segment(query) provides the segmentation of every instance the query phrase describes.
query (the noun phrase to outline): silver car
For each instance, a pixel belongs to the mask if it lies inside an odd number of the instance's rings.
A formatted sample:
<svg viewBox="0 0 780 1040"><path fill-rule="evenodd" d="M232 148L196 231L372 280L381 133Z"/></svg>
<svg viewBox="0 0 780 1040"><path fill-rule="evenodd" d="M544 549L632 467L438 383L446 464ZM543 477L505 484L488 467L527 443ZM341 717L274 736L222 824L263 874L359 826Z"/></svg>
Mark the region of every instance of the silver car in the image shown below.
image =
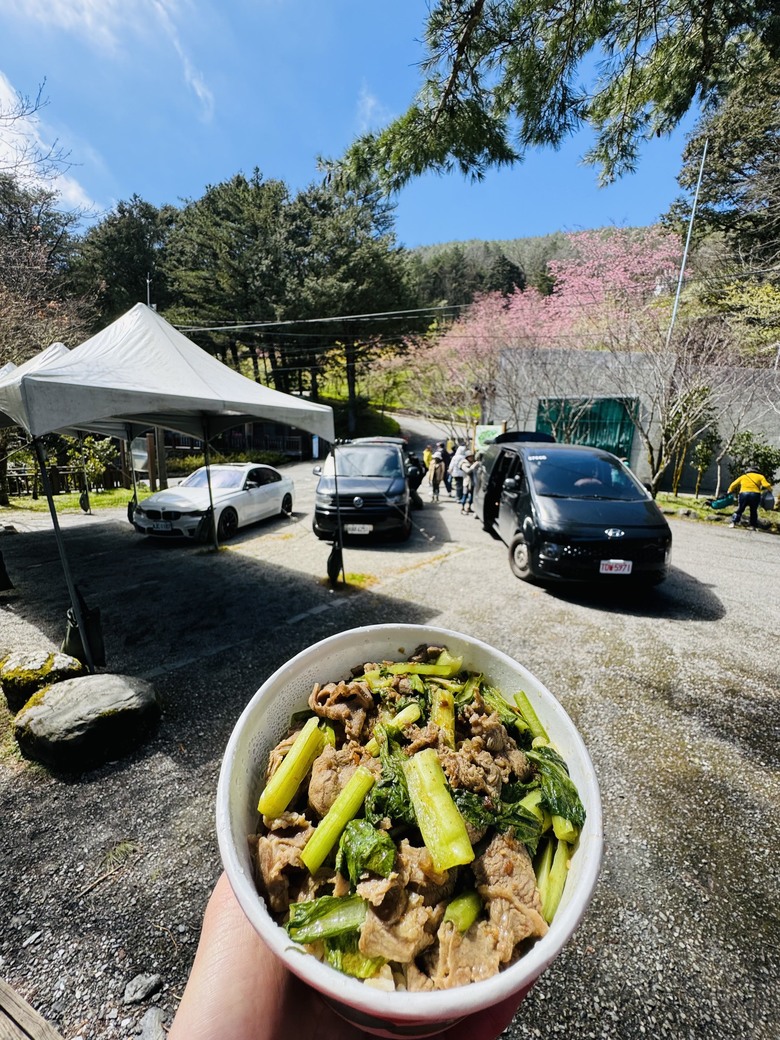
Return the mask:
<svg viewBox="0 0 780 1040"><path fill-rule="evenodd" d="M270 466L248 463L244 464L220 464L199 468L174 487L155 493L139 502L132 515L133 526L138 533L151 536L196 538L210 507L209 478L219 541L224 541L233 536L238 528L270 516L292 513L295 483Z"/></svg>

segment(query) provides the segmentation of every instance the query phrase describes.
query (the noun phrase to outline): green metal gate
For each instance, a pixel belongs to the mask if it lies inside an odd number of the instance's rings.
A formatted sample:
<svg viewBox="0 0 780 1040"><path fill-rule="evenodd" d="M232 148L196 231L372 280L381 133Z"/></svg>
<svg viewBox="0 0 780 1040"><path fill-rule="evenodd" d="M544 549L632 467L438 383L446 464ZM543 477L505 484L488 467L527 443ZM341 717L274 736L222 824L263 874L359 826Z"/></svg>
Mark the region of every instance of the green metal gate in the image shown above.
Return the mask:
<svg viewBox="0 0 780 1040"><path fill-rule="evenodd" d="M536 431L552 434L558 441L598 447L611 452L621 458L630 458L634 432L633 416L638 406L637 399L599 398L554 398L538 400Z"/></svg>

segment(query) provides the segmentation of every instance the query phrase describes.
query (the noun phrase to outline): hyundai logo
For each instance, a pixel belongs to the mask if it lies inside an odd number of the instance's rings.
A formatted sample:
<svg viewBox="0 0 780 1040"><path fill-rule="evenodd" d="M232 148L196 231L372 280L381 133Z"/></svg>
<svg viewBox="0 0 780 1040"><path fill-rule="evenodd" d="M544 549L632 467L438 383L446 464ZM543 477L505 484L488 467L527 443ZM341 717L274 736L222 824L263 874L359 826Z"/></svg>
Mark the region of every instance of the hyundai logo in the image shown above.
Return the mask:
<svg viewBox="0 0 780 1040"><path fill-rule="evenodd" d="M353 504L356 509L362 508L364 504L363 498L357 495L353 500Z"/></svg>
<svg viewBox="0 0 780 1040"><path fill-rule="evenodd" d="M623 530L616 528L610 528L605 530L605 533L608 538L618 538L623 537L625 533Z"/></svg>

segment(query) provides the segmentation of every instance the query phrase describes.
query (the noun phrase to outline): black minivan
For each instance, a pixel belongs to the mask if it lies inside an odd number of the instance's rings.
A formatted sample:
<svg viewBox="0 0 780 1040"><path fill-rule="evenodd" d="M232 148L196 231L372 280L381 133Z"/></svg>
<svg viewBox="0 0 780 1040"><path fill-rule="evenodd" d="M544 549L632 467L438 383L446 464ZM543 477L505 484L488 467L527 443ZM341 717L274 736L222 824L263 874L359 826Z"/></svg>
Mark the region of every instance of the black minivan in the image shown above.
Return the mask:
<svg viewBox="0 0 780 1040"><path fill-rule="evenodd" d="M411 494L408 474L401 446L394 443L366 441L336 445L321 467L316 465L313 471L319 478L315 493L313 531L319 539L335 540L340 525L344 536L389 536L404 540L411 534Z"/></svg>
<svg viewBox="0 0 780 1040"><path fill-rule="evenodd" d="M670 564L672 536L668 523L645 487L617 457L598 448L576 445L528 441L490 444L480 459L475 481L474 510L486 530L501 538L509 548L509 563L514 574L523 580L637 582L654 585L666 578Z"/></svg>

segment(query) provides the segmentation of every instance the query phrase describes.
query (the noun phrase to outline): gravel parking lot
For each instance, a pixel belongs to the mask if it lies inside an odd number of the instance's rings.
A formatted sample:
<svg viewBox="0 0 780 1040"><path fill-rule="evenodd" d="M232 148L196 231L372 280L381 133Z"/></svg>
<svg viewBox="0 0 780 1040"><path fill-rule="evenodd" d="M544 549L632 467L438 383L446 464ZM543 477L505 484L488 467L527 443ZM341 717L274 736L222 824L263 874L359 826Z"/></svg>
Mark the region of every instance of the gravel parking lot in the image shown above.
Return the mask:
<svg viewBox="0 0 780 1040"><path fill-rule="evenodd" d="M164 701L164 717L156 737L136 755L74 779L56 778L15 756L8 735L0 742L0 804L4 838L0 852L0 973L70 1040L135 1036L151 1005L170 1021L191 963L205 901L219 871L212 807L222 750L238 713L265 677L288 657L320 638L355 625L398 621L441 625L477 636L522 661L559 698L582 732L598 773L604 805L606 845L602 876L591 908L575 938L527 997L506 1035L518 1040L559 1035L634 1040L642 1036L777 1040L780 975L780 885L773 842L780 829L780 687L777 653L780 542L774 536L672 518L674 574L659 589L635 595L538 588L517 581L508 570L506 550L450 499L424 505L408 544L347 546L344 559L350 585L332 591L324 577L328 546L310 532L314 482L310 462L289 467L298 488L295 516L267 521L244 531L220 553L137 537L121 513L62 518L69 560L88 602L102 609L109 670L150 678ZM1 596L0 656L14 649L57 646L64 632L66 590L48 516L20 518L2 511L0 550L17 590ZM138 974L159 974L162 988L141 1004L124 1004L125 985ZM8 733L11 717L2 711L0 733Z"/></svg>

